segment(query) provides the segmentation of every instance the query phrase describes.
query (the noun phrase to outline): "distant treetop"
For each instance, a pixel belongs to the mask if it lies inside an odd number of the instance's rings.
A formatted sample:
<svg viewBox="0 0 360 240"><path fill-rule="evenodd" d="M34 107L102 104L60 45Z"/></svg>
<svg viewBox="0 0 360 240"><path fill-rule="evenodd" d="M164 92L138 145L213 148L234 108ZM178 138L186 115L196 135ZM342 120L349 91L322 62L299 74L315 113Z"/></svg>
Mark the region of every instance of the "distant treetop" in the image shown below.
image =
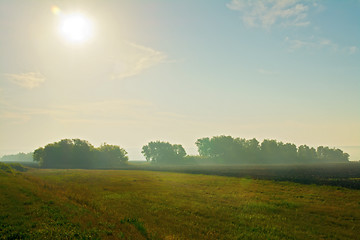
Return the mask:
<svg viewBox="0 0 360 240"><path fill-rule="evenodd" d="M146 145L142 147L142 152L145 157L147 161L149 161L153 163L164 164L168 164L181 163L181 162L186 155L186 153L182 145L176 144L171 144L168 142L156 141L154 142L150 142Z"/></svg>
<svg viewBox="0 0 360 240"><path fill-rule="evenodd" d="M0 160L2 161L13 162L29 162L33 161L33 152L27 153L26 153L21 152L17 154L7 155L2 156Z"/></svg>

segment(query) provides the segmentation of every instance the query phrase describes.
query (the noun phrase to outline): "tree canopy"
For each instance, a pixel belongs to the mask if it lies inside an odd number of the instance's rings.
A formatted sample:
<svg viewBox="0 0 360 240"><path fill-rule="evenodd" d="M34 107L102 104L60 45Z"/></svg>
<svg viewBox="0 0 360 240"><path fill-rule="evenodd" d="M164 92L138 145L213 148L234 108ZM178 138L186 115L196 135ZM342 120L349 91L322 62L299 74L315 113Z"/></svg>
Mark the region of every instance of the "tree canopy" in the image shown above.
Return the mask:
<svg viewBox="0 0 360 240"><path fill-rule="evenodd" d="M44 147L40 147L34 151L33 156L34 161L38 162L41 167L48 168L90 168L115 167L128 161L127 152L118 146L114 145L103 144L98 148L96 148L86 140L76 139L63 139L61 141L49 144Z"/></svg>
<svg viewBox="0 0 360 240"><path fill-rule="evenodd" d="M168 142L157 141L153 141L151 142L150 142L146 145L142 147L142 152L145 157L147 161L149 161L153 163L164 164L169 164L180 163L186 155L186 153L182 145L176 144L171 144Z"/></svg>

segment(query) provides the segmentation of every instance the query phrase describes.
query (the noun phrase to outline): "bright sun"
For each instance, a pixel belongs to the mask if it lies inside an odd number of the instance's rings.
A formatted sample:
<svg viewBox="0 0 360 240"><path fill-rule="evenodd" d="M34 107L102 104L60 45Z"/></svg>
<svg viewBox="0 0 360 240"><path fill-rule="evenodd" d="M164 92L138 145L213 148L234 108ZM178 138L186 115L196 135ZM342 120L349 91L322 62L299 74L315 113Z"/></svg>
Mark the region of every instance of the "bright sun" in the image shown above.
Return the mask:
<svg viewBox="0 0 360 240"><path fill-rule="evenodd" d="M60 25L60 32L63 37L67 40L74 43L83 43L87 41L91 38L93 33L92 22L85 16L81 14L77 13L75 14L71 14L63 16L62 17Z"/></svg>

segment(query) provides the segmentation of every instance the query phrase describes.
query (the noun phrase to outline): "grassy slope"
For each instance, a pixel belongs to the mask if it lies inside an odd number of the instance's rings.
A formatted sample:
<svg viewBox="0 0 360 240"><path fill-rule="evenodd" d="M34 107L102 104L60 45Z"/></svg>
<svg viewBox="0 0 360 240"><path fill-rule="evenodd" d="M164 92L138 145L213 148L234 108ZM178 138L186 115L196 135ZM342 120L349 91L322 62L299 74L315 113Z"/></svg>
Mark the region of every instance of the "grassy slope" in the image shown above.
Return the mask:
<svg viewBox="0 0 360 240"><path fill-rule="evenodd" d="M60 170L36 170L16 175L0 173L0 235L5 239L19 237L33 239L80 239L96 238L107 239L224 239L356 239L360 234L360 191L326 186L304 185L294 183L215 176L196 175L175 173L140 171Z"/></svg>

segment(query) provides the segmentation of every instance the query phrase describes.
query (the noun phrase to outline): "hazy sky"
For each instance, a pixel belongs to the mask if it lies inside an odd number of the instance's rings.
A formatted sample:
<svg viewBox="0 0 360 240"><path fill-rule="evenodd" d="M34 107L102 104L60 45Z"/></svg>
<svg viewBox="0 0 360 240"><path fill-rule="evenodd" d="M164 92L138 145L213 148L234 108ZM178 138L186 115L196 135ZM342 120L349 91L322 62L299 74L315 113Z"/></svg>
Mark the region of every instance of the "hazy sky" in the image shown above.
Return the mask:
<svg viewBox="0 0 360 240"><path fill-rule="evenodd" d="M0 0L0 155L30 151L63 138L79 138L88 140L96 146L104 142L119 145L127 150L131 159L143 159L140 148L152 140L162 140L183 145L188 153L194 153L196 138L224 134L242 138L273 139L298 144L334 146L360 146L360 0L332 1L266 0L262 1L238 0L188 0L76 1ZM89 38L82 42L73 42L61 33L62 19L74 13L81 13L91 28Z"/></svg>

